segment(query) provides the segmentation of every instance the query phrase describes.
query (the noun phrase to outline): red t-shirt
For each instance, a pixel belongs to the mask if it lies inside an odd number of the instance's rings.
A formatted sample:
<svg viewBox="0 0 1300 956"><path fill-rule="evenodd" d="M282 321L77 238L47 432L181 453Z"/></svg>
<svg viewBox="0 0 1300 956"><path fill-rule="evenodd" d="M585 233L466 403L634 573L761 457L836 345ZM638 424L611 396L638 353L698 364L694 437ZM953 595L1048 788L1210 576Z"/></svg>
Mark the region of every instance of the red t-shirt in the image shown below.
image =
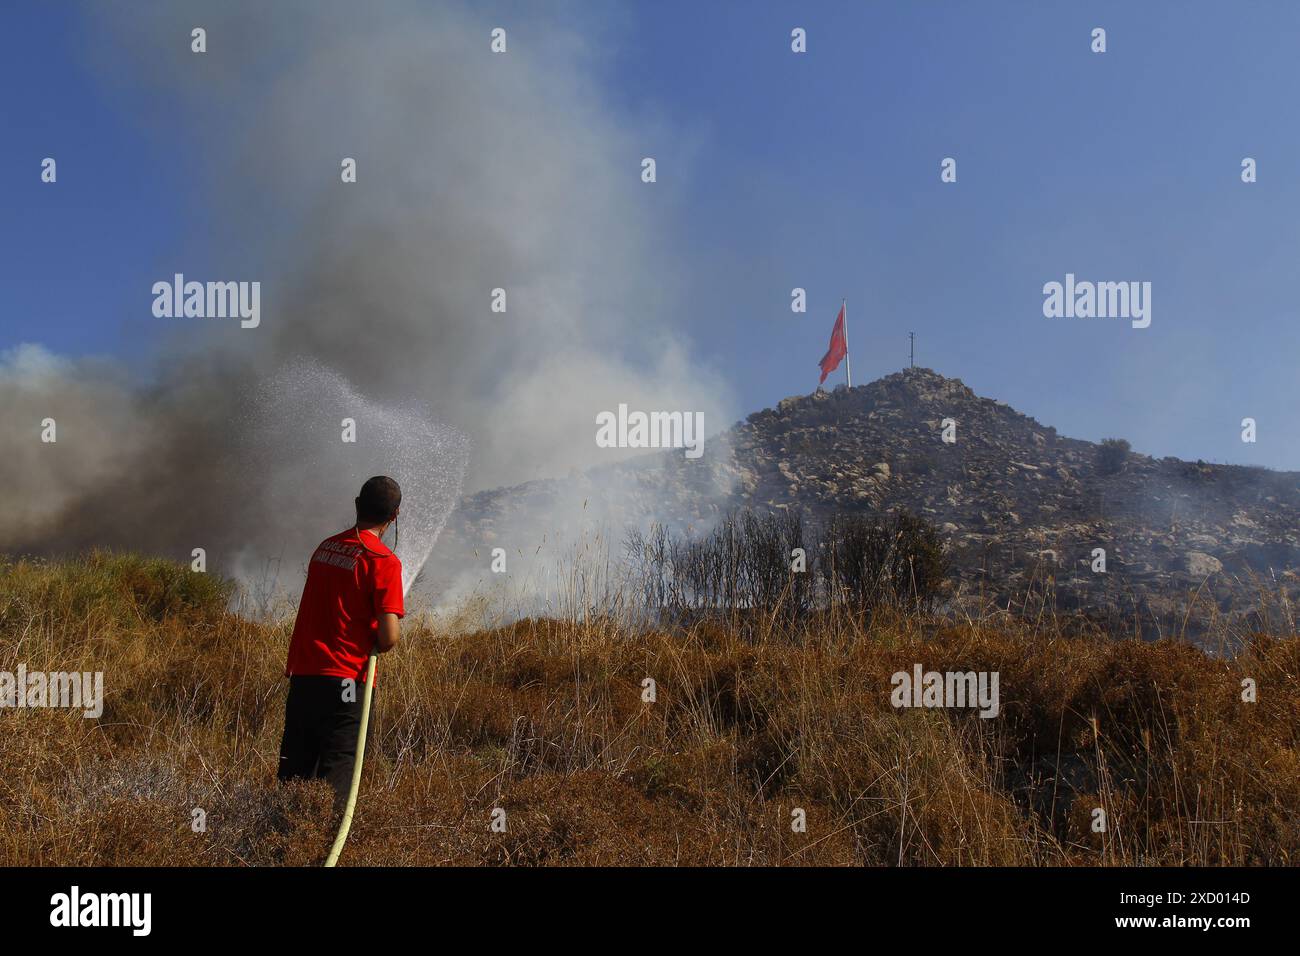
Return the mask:
<svg viewBox="0 0 1300 956"><path fill-rule="evenodd" d="M291 640L285 675L321 675L364 680L367 662L377 634L379 614L389 612L404 616L401 562L374 532L350 529L322 541L311 558Z"/></svg>

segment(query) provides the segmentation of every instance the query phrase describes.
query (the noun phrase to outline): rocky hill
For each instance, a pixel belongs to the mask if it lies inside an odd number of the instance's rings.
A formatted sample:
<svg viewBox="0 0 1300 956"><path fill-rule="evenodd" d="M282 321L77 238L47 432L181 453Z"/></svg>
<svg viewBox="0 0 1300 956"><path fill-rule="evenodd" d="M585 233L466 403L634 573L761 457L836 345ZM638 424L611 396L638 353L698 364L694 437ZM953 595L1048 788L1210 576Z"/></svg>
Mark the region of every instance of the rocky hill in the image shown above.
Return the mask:
<svg viewBox="0 0 1300 956"><path fill-rule="evenodd" d="M1026 613L1076 610L1142 624L1143 631L1168 633L1188 617L1201 622L1216 615L1253 615L1300 584L1300 474L1131 454L1117 465L1106 463L1099 444L1063 437L1056 430L928 369L908 369L863 386L788 398L706 442L703 458L688 461L680 451L656 453L568 477L484 492L465 498L439 552L527 549L543 535L594 521L616 536L619 526L660 521L674 528L702 527L725 510L798 508L815 521L832 513L907 508L940 527L954 561L956 603L972 600ZM1105 571L1099 566L1097 548L1105 551Z"/></svg>

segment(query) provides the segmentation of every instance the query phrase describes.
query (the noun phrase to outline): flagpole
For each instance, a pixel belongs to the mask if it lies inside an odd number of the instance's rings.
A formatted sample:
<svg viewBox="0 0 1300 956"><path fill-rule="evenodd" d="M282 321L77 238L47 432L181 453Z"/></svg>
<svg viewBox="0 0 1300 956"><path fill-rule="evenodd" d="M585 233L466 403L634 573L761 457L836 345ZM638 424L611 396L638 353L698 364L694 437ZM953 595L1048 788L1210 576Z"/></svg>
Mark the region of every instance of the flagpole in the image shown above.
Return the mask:
<svg viewBox="0 0 1300 956"><path fill-rule="evenodd" d="M851 358L849 352L847 310L846 298L842 298L842 309L844 317L845 355L847 383L848 387L852 388L851 375Z"/></svg>

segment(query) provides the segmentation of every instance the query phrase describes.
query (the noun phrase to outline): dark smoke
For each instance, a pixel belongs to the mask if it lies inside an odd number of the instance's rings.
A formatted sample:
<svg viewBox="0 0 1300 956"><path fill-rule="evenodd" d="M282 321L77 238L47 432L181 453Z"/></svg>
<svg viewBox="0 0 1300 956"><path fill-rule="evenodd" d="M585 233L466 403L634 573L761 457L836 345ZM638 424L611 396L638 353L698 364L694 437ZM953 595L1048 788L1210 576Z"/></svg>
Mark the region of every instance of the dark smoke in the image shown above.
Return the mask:
<svg viewBox="0 0 1300 956"><path fill-rule="evenodd" d="M618 119L600 96L600 57L609 33L590 30L594 7L583 6L583 35L540 22L526 7L496 18L455 6L328 4L135 4L89 8L88 50L116 95L160 104L146 117L164 150L182 138L205 156L193 179L214 221L213 256L198 258L185 223L176 223L176 259L140 266L138 313L149 315L152 283L182 272L191 279L261 281L261 325L244 331L234 319L157 319L161 345L147 377L108 361L64 358L27 345L0 356L5 495L0 510L0 550L50 554L106 545L188 559L191 547L208 547L214 570L237 570L265 557L305 562L304 548L351 521L351 490L334 501L336 489L389 468L388 449L372 446L347 474L303 478L299 452L248 449L259 389L288 363L309 360L340 373L362 397L381 406L411 408L469 434L475 448L466 483L470 489L513 483L610 460L594 443L594 414L626 401L635 407L702 410L710 432L729 420L727 396L689 354L683 292L674 284L673 220L639 178L641 156L673 153L671 131ZM337 433L338 410L322 402L319 418L287 425ZM489 52L489 32L498 25L508 29L508 54ZM208 30L208 53L190 53L192 27ZM39 443L39 422L57 419L58 443ZM358 160L358 183L339 182L344 156ZM491 290L507 289L508 312L490 312Z"/></svg>

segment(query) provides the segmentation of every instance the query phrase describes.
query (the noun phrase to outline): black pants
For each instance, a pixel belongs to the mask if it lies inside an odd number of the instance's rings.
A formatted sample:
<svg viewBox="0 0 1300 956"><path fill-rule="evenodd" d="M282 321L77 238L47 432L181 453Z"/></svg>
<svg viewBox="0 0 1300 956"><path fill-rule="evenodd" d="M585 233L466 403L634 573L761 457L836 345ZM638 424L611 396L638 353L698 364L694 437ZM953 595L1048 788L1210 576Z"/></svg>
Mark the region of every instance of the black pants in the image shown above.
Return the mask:
<svg viewBox="0 0 1300 956"><path fill-rule="evenodd" d="M353 700L344 700L345 682L342 678L313 675L290 676L290 687L285 710L285 724L280 753L278 776L280 780L320 778L327 780L334 789L339 802L344 801L349 791L362 713L364 685L360 680L354 682Z"/></svg>

